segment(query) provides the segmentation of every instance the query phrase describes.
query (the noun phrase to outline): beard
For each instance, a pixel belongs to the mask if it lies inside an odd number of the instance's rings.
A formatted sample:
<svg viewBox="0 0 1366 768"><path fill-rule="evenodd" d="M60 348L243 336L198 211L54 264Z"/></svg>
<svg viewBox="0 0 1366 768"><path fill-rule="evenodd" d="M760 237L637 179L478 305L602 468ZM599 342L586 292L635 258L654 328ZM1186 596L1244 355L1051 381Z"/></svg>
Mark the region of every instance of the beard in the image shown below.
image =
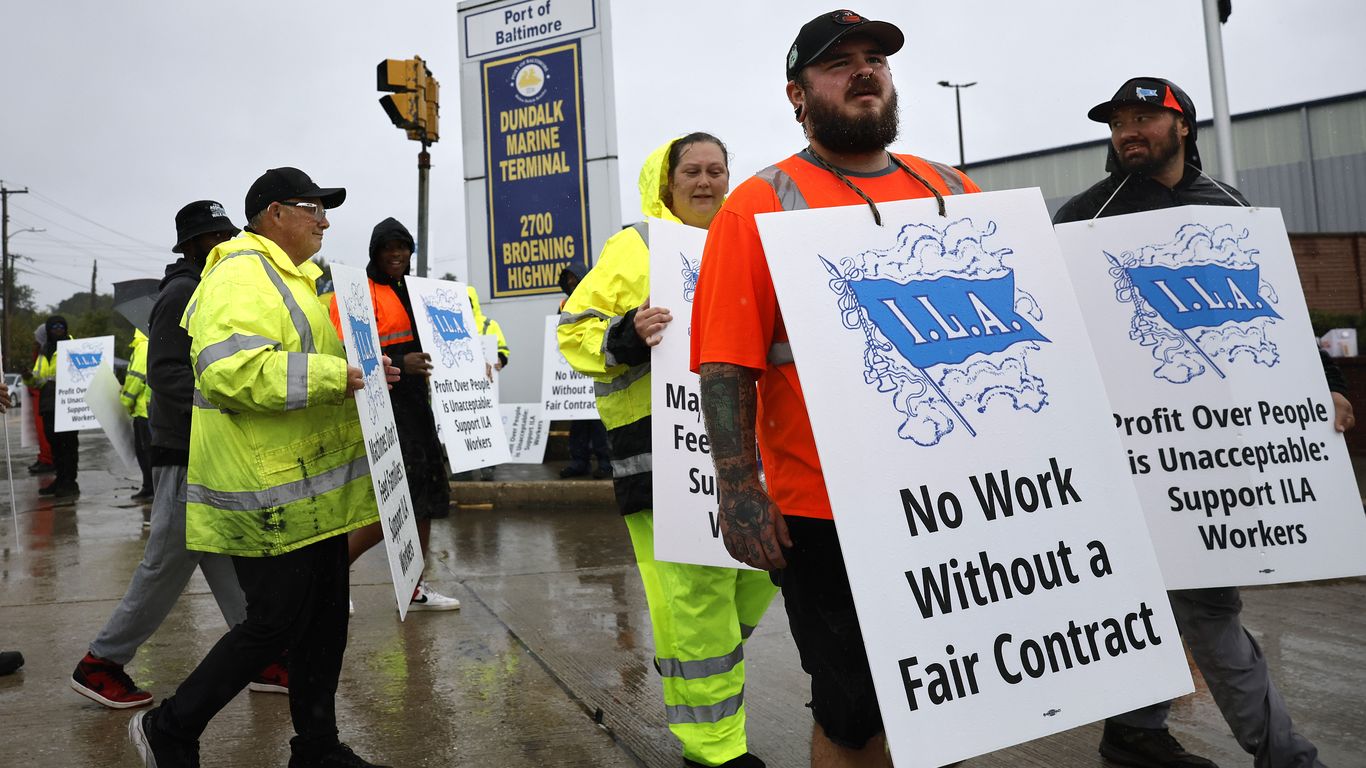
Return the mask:
<svg viewBox="0 0 1366 768"><path fill-rule="evenodd" d="M880 113L865 111L852 118L841 113L840 104L808 97L806 104L806 125L809 136L829 151L853 154L883 150L895 140L899 131L899 115L896 89L892 88L891 93Z"/></svg>
<svg viewBox="0 0 1366 768"><path fill-rule="evenodd" d="M1149 176L1161 171L1182 149L1177 120L1173 122L1170 131L1163 142L1149 142L1149 153L1147 157L1133 160L1126 160L1118 147L1116 150L1120 168L1126 172Z"/></svg>

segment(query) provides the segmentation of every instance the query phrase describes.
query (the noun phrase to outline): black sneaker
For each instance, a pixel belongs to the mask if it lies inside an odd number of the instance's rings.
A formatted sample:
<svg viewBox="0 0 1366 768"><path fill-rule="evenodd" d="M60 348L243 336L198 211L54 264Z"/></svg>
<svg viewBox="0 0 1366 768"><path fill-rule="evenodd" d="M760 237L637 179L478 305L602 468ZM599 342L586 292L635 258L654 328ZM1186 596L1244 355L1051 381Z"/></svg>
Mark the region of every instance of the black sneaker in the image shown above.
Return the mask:
<svg viewBox="0 0 1366 768"><path fill-rule="evenodd" d="M80 493L79 485L75 482L68 484L49 486L53 489L51 494L56 498L71 498L78 497Z"/></svg>
<svg viewBox="0 0 1366 768"><path fill-rule="evenodd" d="M37 494L44 496L51 496L55 494L57 489L57 484L54 482L46 486L40 487Z"/></svg>
<svg viewBox="0 0 1366 768"><path fill-rule="evenodd" d="M598 479L607 479L613 477L613 471L610 464L600 463L596 469L592 473L593 478Z"/></svg>
<svg viewBox="0 0 1366 768"><path fill-rule="evenodd" d="M55 472L55 466L51 463L35 461L32 465L30 465L27 469L30 474L42 474Z"/></svg>
<svg viewBox="0 0 1366 768"><path fill-rule="evenodd" d="M133 744L146 768L199 768L200 762L198 745L197 741L187 742L176 740L160 731L156 726L155 717L158 709L139 711L129 720L128 727L129 740Z"/></svg>
<svg viewBox="0 0 1366 768"><path fill-rule="evenodd" d="M22 668L25 662L23 655L17 651L4 651L0 653L0 676L10 675Z"/></svg>
<svg viewBox="0 0 1366 768"><path fill-rule="evenodd" d="M573 465L571 464L561 469L559 473L560 478L564 479L584 476L589 474L589 468L586 466Z"/></svg>
<svg viewBox="0 0 1366 768"><path fill-rule="evenodd" d="M297 755L292 755L288 764L288 768L389 768L389 766L383 766L369 762L354 753L350 747L342 743L338 743L328 751L318 756L310 758L304 758Z"/></svg>
<svg viewBox="0 0 1366 768"><path fill-rule="evenodd" d="M1218 768L1215 763L1205 758L1187 752L1166 728L1148 729L1127 726L1111 721L1106 721L1099 749L1100 754L1111 762L1135 768Z"/></svg>
<svg viewBox="0 0 1366 768"><path fill-rule="evenodd" d="M731 759L715 767L717 768L766 768L766 764L756 756L748 752L744 754ZM705 765L685 758L684 764L686 768L708 768Z"/></svg>

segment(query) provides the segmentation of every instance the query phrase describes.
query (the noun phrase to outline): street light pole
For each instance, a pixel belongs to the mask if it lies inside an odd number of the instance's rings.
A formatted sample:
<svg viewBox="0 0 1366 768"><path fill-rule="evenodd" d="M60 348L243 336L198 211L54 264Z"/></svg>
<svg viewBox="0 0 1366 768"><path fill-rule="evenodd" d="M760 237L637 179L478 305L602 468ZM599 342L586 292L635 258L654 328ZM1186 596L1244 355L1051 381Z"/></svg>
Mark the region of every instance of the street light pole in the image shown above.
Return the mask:
<svg viewBox="0 0 1366 768"><path fill-rule="evenodd" d="M3 355L9 353L9 321L11 286L13 273L8 245L9 237L8 226L9 222L8 199L10 195L28 193L28 189L18 190L7 189L0 182L0 277L3 277L3 290L0 294L0 301L4 302L0 308L0 348L0 368L3 368Z"/></svg>
<svg viewBox="0 0 1366 768"><path fill-rule="evenodd" d="M940 86L953 89L955 93L955 98L957 118L958 141L960 153L960 159L959 168L962 169L965 164L963 133L963 126L961 108L961 89L970 87L976 85L977 81L959 84L954 84L944 80L937 82Z"/></svg>

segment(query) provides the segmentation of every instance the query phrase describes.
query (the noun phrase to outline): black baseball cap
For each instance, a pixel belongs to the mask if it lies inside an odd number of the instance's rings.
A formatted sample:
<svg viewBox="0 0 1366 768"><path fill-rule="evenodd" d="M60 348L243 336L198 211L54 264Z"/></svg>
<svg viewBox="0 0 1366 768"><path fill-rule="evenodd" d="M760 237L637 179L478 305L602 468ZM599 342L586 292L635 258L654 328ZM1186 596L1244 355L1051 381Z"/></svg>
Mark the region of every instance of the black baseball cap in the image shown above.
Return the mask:
<svg viewBox="0 0 1366 768"><path fill-rule="evenodd" d="M1146 77L1137 77L1126 81L1115 93L1111 99L1095 106L1088 111L1087 117L1096 122L1107 123L1115 109L1121 106L1133 104L1147 104L1171 110L1184 117L1194 131L1196 120L1193 103L1181 89L1169 81L1160 78Z"/></svg>
<svg viewBox="0 0 1366 768"><path fill-rule="evenodd" d="M798 72L821 56L826 50L843 38L856 32L873 38L882 48L883 54L890 56L900 50L904 44L904 35L899 28L889 22L870 20L848 9L841 9L820 15L803 25L789 51L786 60L786 74L789 81L794 80Z"/></svg>
<svg viewBox="0 0 1366 768"><path fill-rule="evenodd" d="M190 240L202 234L214 232L229 232L235 235L239 230L231 221L221 203L210 200L200 200L185 205L175 216L177 242L171 251L182 254L184 245Z"/></svg>
<svg viewBox="0 0 1366 768"><path fill-rule="evenodd" d="M246 216L249 221L272 203L295 198L319 198L326 209L333 209L340 207L346 198L346 190L342 188L319 188L306 173L294 167L281 167L268 170L253 183L246 195L245 208Z"/></svg>

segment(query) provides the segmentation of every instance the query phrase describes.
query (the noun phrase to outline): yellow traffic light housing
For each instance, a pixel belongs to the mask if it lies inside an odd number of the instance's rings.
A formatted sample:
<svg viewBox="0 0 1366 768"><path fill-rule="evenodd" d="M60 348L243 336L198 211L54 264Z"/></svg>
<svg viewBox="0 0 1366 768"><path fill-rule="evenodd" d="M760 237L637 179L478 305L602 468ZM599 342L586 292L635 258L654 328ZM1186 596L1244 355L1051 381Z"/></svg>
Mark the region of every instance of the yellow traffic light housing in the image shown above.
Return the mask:
<svg viewBox="0 0 1366 768"><path fill-rule="evenodd" d="M439 85L422 59L416 56L408 60L387 59L380 62L377 68L377 89L393 94L379 98L380 104L394 125L407 133L408 138L428 144L436 142L439 138L438 119L438 106Z"/></svg>

